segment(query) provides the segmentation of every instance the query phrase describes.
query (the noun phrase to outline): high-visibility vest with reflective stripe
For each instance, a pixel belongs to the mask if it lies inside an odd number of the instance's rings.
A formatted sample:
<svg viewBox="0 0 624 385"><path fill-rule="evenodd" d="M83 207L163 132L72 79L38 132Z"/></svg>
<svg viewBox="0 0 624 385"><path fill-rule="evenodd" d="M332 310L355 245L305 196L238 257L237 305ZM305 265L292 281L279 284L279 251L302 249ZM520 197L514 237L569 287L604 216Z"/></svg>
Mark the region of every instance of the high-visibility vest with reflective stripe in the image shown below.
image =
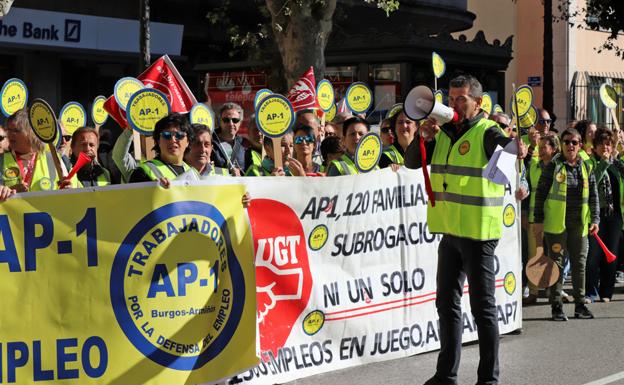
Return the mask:
<svg viewBox="0 0 624 385"><path fill-rule="evenodd" d="M261 153L258 152L254 150L251 150L251 152L252 164L255 165L260 166L262 162L262 158Z"/></svg>
<svg viewBox="0 0 624 385"><path fill-rule="evenodd" d="M141 163L139 166L151 180L158 180L162 178L166 178L170 180L175 180L179 176L167 165L161 161L157 159L153 159ZM183 166L185 173L190 171L197 174L196 170L183 162L182 166Z"/></svg>
<svg viewBox="0 0 624 385"><path fill-rule="evenodd" d="M111 184L111 180L109 171L105 168L101 167L103 172L99 175L98 176L94 182L95 183L91 183L91 180L79 180L83 187L96 186L106 186Z"/></svg>
<svg viewBox="0 0 624 385"><path fill-rule="evenodd" d="M394 145L391 145L383 151L383 155L384 154L393 162L391 163L402 165L404 164L404 158L403 156Z"/></svg>
<svg viewBox="0 0 624 385"><path fill-rule="evenodd" d="M563 159L559 157L552 160L556 163L553 176L553 182L550 189L544 204L544 232L552 234L560 234L564 232L566 228L565 224L567 189L567 171ZM590 220L589 197L589 182L590 166L586 163L582 161L582 200L581 217L583 229L582 235L586 236L588 232L588 227Z"/></svg>
<svg viewBox="0 0 624 385"><path fill-rule="evenodd" d="M215 176L215 175L226 176L230 176L229 170L225 168L215 167L209 164L204 169L200 175L200 177Z"/></svg>
<svg viewBox="0 0 624 385"><path fill-rule="evenodd" d="M431 183L435 198L435 206L428 205L427 215L429 230L434 233L440 233L478 240L500 239L502 232L503 214L504 186L494 183L483 177L483 172L488 163L483 141L485 131L493 126L497 127L495 123L486 119L481 119L453 144L448 135L441 130L436 136L436 143L431 162Z"/></svg>
<svg viewBox="0 0 624 385"><path fill-rule="evenodd" d="M43 152L37 154L31 182L29 187L29 191L40 191L57 190L59 180L52 156L51 152ZM9 187L13 187L18 184L22 183L22 178L19 166L16 160L11 152L5 152L0 158L0 170L2 170L2 174L0 178L0 184ZM72 187L79 187L77 177L72 177Z"/></svg>
<svg viewBox="0 0 624 385"><path fill-rule="evenodd" d="M333 166L339 171L341 175L350 175L359 174L359 171L356 166L354 162L347 154L343 154L340 159L333 160L328 168L328 170Z"/></svg>
<svg viewBox="0 0 624 385"><path fill-rule="evenodd" d="M529 223L534 223L534 217L535 199L537 187L540 178L542 173L542 169L539 159L532 158L530 162L529 169L529 179L530 188L529 207Z"/></svg>

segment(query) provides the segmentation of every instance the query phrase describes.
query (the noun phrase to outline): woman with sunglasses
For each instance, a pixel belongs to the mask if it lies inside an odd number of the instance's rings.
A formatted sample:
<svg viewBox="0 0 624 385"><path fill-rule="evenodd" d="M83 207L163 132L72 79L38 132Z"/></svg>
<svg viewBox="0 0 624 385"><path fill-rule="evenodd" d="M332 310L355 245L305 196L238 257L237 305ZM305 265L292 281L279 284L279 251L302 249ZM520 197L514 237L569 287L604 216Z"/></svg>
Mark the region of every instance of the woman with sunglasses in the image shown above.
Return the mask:
<svg viewBox="0 0 624 385"><path fill-rule="evenodd" d="M143 162L134 170L130 178L130 183L134 183L159 180L167 188L170 180L176 179L183 174L188 173L193 179L199 179L197 171L184 162L183 158L190 142L194 139L190 124L182 114L174 113L163 118L156 123L153 135L155 144L154 149L157 155L154 159Z"/></svg>
<svg viewBox="0 0 624 385"><path fill-rule="evenodd" d="M382 150L386 152L394 142L394 135L391 128L391 119L387 118L381 121L379 125L380 127L380 136L382 143Z"/></svg>
<svg viewBox="0 0 624 385"><path fill-rule="evenodd" d="M235 103L226 103L220 108L218 118L219 124L213 135L213 144L212 159L216 167L228 168L234 175L240 176L246 168L245 152L246 148L243 137L238 134L243 118L244 113L242 107Z"/></svg>
<svg viewBox="0 0 624 385"><path fill-rule="evenodd" d="M392 164L400 165L404 165L404 159L407 148L414 139L417 128L416 122L408 118L401 108L390 120L390 127L392 127L394 138L394 143L391 145L383 152L379 162L379 167L384 168L388 167Z"/></svg>
<svg viewBox="0 0 624 385"><path fill-rule="evenodd" d="M9 143L7 133L4 127L0 125L0 154L10 151L9 147Z"/></svg>
<svg viewBox="0 0 624 385"><path fill-rule="evenodd" d="M285 167L275 167L273 145L273 141L266 138L263 142L263 146L266 154L262 161L260 166L254 165L249 167L245 175L254 177L259 176L282 176L305 175L305 171L301 167L298 171L298 173L292 173L291 168L294 164L294 161L291 165L293 149L293 138L292 133L286 133L281 139L282 162Z"/></svg>
<svg viewBox="0 0 624 385"><path fill-rule="evenodd" d="M575 318L590 319L594 316L585 304L585 278L588 247L588 233L592 235L598 232L600 223L598 195L595 177L589 164L583 161L579 155L581 147L581 135L574 129L567 129L560 135L563 146L562 155L554 157L544 169L538 183L535 199L534 220L533 230L537 242L544 238L544 250L563 272L565 253L569 257L572 269L572 282L575 305ZM557 321L568 321L562 306L562 292L564 275L560 274L559 279L550 290L550 298L552 310L552 320Z"/></svg>
<svg viewBox="0 0 624 385"><path fill-rule="evenodd" d="M322 166L312 161L316 145L316 140L313 128L306 125L300 124L295 127L293 141L294 145L295 159L288 159L289 168L296 173L303 171L303 175L318 175L318 173L323 172Z"/></svg>
<svg viewBox="0 0 624 385"><path fill-rule="evenodd" d="M56 170L52 153L45 151L44 143L38 139L30 125L28 115L28 110L24 108L16 112L7 119L7 132L11 150L0 155L0 201L4 201L16 192L45 191L69 188L75 188L79 186L76 176L69 181L61 179Z"/></svg>

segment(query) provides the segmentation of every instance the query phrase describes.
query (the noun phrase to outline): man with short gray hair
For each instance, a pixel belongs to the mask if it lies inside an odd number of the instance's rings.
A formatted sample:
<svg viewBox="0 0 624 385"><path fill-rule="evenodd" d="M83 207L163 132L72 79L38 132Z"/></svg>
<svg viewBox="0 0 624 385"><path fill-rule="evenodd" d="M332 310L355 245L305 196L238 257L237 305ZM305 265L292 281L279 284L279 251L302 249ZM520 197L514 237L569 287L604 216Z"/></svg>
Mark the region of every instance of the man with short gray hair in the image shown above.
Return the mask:
<svg viewBox="0 0 624 385"><path fill-rule="evenodd" d="M235 103L226 103L220 108L218 116L218 124L213 134L213 145L212 160L216 167L226 168L235 175L239 176L243 174L246 167L245 160L245 148L242 137L237 135L243 119L244 112L241 106Z"/></svg>

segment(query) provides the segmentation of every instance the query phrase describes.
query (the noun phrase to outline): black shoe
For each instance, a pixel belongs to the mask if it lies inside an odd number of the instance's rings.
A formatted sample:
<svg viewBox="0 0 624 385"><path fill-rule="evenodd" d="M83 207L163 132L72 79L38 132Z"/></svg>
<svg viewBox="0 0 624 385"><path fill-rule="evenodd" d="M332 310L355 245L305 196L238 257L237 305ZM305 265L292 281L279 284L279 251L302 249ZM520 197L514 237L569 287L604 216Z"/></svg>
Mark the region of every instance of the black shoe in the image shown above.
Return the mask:
<svg viewBox="0 0 624 385"><path fill-rule="evenodd" d="M593 313L589 310L585 304L577 304L575 307L575 318L586 319L593 319L594 317Z"/></svg>
<svg viewBox="0 0 624 385"><path fill-rule="evenodd" d="M557 304L552 306L552 320L555 321L568 321L568 319L564 312L561 304Z"/></svg>

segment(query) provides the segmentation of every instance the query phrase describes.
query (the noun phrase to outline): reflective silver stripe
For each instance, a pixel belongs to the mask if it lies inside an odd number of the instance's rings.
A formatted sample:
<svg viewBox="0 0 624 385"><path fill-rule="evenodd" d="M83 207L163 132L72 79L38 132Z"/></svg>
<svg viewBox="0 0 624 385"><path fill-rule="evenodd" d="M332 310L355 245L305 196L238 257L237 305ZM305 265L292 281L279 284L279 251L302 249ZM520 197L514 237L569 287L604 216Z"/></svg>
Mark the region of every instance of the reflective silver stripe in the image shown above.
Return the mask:
<svg viewBox="0 0 624 385"><path fill-rule="evenodd" d="M448 165L446 166L438 164L433 164L435 165L431 165L431 173L447 174L463 176L479 177L483 177L483 169L479 168L460 166Z"/></svg>
<svg viewBox="0 0 624 385"><path fill-rule="evenodd" d="M56 167L55 166L53 158L52 159L53 155L51 152L46 152L47 165L48 169L48 176L53 185L57 177ZM59 158L59 162L62 162L61 158L60 160Z"/></svg>
<svg viewBox="0 0 624 385"><path fill-rule="evenodd" d="M504 202L504 197L477 197L458 194L446 192L435 192L435 199L438 201L444 201L462 204L477 206L502 206Z"/></svg>
<svg viewBox="0 0 624 385"><path fill-rule="evenodd" d="M339 161L340 166L342 169L342 175L350 175L352 174L351 170L348 166L348 164L344 161Z"/></svg>
<svg viewBox="0 0 624 385"><path fill-rule="evenodd" d="M158 180L164 178L164 176L160 171L156 165L151 162L145 162L144 164L151 170Z"/></svg>

